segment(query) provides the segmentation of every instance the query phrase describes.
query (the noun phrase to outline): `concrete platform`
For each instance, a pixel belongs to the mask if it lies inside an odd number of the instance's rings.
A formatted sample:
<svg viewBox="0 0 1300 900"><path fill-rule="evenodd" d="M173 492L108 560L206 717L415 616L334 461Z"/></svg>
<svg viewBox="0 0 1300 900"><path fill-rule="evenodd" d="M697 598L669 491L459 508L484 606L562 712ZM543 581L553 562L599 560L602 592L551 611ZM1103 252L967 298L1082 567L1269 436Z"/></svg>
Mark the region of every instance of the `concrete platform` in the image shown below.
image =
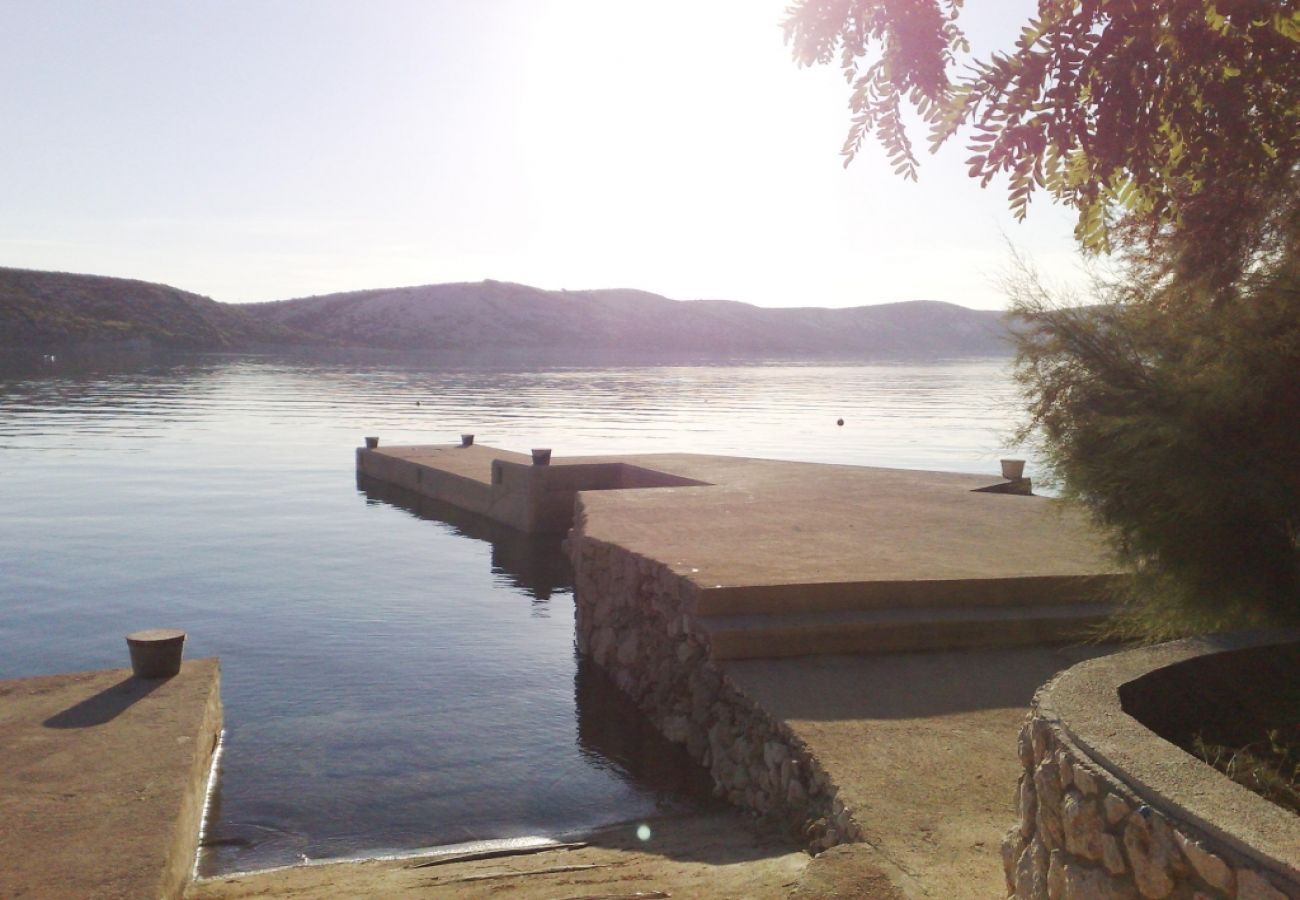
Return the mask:
<svg viewBox="0 0 1300 900"><path fill-rule="evenodd" d="M1115 574L1104 548L1080 517L1048 498L985 491L1003 480L998 476L804 463L688 454L657 454L555 458L549 467L532 466L523 454L476 446L409 446L357 451L362 473L528 530L551 530L580 517L585 536L662 564L698 588L697 625L711 634L715 659L1065 642L1080 638L1109 613L1105 591Z"/></svg>
<svg viewBox="0 0 1300 900"><path fill-rule="evenodd" d="M135 680L128 669L69 674L0 682L0 898L166 898L181 896L191 876L210 764L222 723L217 659L187 661L176 677L154 681Z"/></svg>
<svg viewBox="0 0 1300 900"><path fill-rule="evenodd" d="M905 897L990 898L1006 896L1000 853L1002 837L1014 821L1015 789L1021 768L1016 749L1018 731L1035 690L1057 672L1081 660L1109 652L1114 647L1091 646L819 657L805 659L728 662L722 665L732 682L764 710L785 722L807 746L839 789L839 795L865 833L866 844L851 845L856 867L875 867L887 872Z"/></svg>
<svg viewBox="0 0 1300 900"><path fill-rule="evenodd" d="M703 614L735 613L759 599L755 586L816 585L816 595L800 604L803 609L857 606L860 598L889 605L905 600L926 602L940 588L948 598L959 599L963 585L973 581L1074 578L1112 572L1104 551L1082 520L1048 498L977 492L1000 479L996 476L691 455L629 456L635 464L709 482L709 487L587 492L581 494L585 533L663 562L710 592ZM777 606L788 611L790 592L780 591Z"/></svg>
<svg viewBox="0 0 1300 900"><path fill-rule="evenodd" d="M1001 480L998 476L792 462L690 454L556 457L550 467L532 467L526 455L479 445L465 448L448 445L391 447L358 451L358 466L366 475L487 515L494 468L503 463L561 477L579 467L626 466L687 484L627 484L612 478L585 488L576 480L567 485L570 497L581 491L586 533L661 560L707 589L816 583L825 597L825 586L895 582L902 589L918 580L947 582L950 590L969 580L1078 577L1112 572L1101 548L1081 520L1048 498L977 492ZM716 613L740 611L716 593ZM892 605L898 596L881 597Z"/></svg>

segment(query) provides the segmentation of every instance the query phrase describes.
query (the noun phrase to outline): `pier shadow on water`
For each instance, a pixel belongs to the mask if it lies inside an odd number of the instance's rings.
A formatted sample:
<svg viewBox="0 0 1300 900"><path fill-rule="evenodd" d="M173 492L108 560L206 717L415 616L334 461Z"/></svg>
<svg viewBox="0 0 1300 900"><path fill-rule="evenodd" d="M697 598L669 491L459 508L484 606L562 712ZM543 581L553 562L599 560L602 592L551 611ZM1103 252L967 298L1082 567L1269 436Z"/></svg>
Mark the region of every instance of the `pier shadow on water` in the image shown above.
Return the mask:
<svg viewBox="0 0 1300 900"><path fill-rule="evenodd" d="M556 591L573 589L573 576L571 567L561 548L563 537L559 535L533 535L522 533L495 521L443 502L358 474L357 485L369 504L384 504L402 509L419 518L440 523L448 527L457 535L490 543L492 571L506 578L511 586L528 594L536 604L546 604Z"/></svg>
<svg viewBox="0 0 1300 900"><path fill-rule="evenodd" d="M654 792L662 808L671 810L678 801L686 800L695 806L726 810L727 805L713 798L711 777L706 769L691 760L682 747L667 740L598 667L579 659L574 681L579 749L593 765L614 770L622 777Z"/></svg>

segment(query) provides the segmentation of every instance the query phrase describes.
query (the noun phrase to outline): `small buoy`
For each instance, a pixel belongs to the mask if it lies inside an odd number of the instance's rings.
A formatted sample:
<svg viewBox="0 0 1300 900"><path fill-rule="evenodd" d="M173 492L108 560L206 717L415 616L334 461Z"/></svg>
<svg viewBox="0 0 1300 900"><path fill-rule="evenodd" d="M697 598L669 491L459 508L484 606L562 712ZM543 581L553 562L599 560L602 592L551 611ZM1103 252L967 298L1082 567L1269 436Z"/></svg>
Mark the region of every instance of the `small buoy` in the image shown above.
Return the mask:
<svg viewBox="0 0 1300 900"><path fill-rule="evenodd" d="M837 418L837 426L843 426L844 424L844 420L843 418L839 418L838 420Z"/></svg>

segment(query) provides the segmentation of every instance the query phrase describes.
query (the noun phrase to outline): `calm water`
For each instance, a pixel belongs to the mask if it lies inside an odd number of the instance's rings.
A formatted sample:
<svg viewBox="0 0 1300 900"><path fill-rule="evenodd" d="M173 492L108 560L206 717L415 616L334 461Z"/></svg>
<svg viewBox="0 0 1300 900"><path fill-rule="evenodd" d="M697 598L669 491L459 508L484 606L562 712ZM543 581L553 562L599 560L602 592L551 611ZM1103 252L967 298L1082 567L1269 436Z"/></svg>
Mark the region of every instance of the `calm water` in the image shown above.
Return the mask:
<svg viewBox="0 0 1300 900"><path fill-rule="evenodd" d="M1015 407L1005 359L932 364L478 368L414 363L193 357L143 364L71 368L64 362L0 379L0 679L127 664L122 634L144 627L173 626L188 630L187 656L221 656L227 737L205 871L248 869L320 857L559 831L707 804L702 773L655 737L598 675L580 668L574 656L570 576L553 543L525 539L465 516L355 481L353 449L369 433L390 442L453 442L461 431L474 431L480 443L516 449L550 445L557 453L687 451L993 473Z"/></svg>

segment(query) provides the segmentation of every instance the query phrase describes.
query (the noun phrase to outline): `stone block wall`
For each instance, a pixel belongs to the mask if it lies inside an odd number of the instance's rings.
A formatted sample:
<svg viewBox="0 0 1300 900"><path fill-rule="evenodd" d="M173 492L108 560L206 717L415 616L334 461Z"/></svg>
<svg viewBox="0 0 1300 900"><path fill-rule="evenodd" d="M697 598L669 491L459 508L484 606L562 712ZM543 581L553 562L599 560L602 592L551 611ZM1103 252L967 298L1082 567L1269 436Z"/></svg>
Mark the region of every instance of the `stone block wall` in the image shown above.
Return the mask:
<svg viewBox="0 0 1300 900"><path fill-rule="evenodd" d="M800 834L810 850L819 851L839 843L861 840L860 829L837 796L835 787L804 744L788 728L748 699L710 658L707 636L695 627L699 588L666 566L583 534L581 509L566 544L575 572L576 635L579 651L603 669L669 740L685 745L690 755L710 770L717 793L734 804L783 823Z"/></svg>
<svg viewBox="0 0 1300 900"><path fill-rule="evenodd" d="M1017 799L1019 821L1003 842L1003 859L1009 895L1015 898L1174 898L1181 900L1293 900L1300 897L1300 884L1274 872L1265 872L1231 848L1143 802L1130 787L1094 761L1073 742L1059 720L1042 709L1042 699L1052 688L1051 682L1036 695L1033 709L1020 734L1018 752L1024 771L1019 781Z"/></svg>

